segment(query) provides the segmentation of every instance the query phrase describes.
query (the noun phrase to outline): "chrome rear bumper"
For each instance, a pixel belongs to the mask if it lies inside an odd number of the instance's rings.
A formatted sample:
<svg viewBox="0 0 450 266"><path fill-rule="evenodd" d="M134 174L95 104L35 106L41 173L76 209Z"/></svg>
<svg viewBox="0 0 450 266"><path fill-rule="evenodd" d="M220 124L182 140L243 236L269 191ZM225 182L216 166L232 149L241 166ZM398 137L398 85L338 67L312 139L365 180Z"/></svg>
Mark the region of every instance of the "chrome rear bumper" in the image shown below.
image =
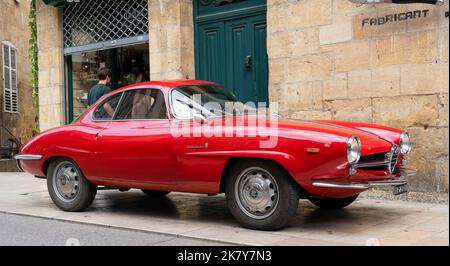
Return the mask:
<svg viewBox="0 0 450 266"><path fill-rule="evenodd" d="M21 166L20 163L21 160L27 161L32 160L40 160L44 157L42 155L30 154L18 154L14 156L15 161L16 159L16 164L18 169L23 172L24 171Z"/></svg>
<svg viewBox="0 0 450 266"><path fill-rule="evenodd" d="M16 154L18 155L14 156L14 159L19 160L41 160L43 156L42 155L28 154Z"/></svg>
<svg viewBox="0 0 450 266"><path fill-rule="evenodd" d="M351 189L364 190L368 189L372 187L381 186L396 186L403 185L407 184L407 178L412 177L416 175L416 171L411 169L400 169L400 177L394 177L393 175L384 180L370 181L366 183L358 182L350 182L346 183L342 182L326 181L315 181L311 184L316 187L329 188Z"/></svg>

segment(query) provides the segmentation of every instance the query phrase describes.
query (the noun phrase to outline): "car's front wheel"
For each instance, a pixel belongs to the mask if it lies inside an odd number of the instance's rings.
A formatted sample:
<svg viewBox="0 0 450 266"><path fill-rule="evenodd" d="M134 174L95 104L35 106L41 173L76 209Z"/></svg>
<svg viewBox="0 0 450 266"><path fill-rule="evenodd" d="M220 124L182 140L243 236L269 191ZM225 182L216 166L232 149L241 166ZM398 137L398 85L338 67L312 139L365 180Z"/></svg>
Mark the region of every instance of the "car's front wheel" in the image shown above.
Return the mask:
<svg viewBox="0 0 450 266"><path fill-rule="evenodd" d="M299 199L299 190L298 185L294 183L286 171L276 164L270 161L250 160L237 162L228 173L225 186L227 204L230 211L240 224L247 228L259 230L277 230L283 228L295 214L298 207Z"/></svg>
<svg viewBox="0 0 450 266"><path fill-rule="evenodd" d="M51 161L47 173L47 185L50 196L55 205L62 210L72 212L82 211L91 205L97 193L97 186L91 183L85 178L78 165L73 160L62 158Z"/></svg>
<svg viewBox="0 0 450 266"><path fill-rule="evenodd" d="M358 198L359 194L357 195L346 198L310 198L309 200L315 205L323 209L340 209L346 207L351 204Z"/></svg>

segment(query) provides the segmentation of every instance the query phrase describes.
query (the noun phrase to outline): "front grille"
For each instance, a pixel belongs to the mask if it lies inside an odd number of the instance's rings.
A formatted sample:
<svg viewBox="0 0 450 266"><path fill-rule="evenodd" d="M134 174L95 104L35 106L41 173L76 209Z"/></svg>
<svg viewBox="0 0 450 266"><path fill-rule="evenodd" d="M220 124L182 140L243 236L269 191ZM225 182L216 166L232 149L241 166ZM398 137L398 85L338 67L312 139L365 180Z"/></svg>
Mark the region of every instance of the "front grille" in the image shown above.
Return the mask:
<svg viewBox="0 0 450 266"><path fill-rule="evenodd" d="M387 170L391 173L395 172L397 167L398 159L400 152L399 146L394 145L390 152L385 153L381 153L364 156L363 155L358 163L357 168L363 170Z"/></svg>
<svg viewBox="0 0 450 266"><path fill-rule="evenodd" d="M400 150L398 146L394 145L391 151L392 152L387 153L386 156L386 162L388 162L388 169L390 173L392 173L394 172L397 165Z"/></svg>

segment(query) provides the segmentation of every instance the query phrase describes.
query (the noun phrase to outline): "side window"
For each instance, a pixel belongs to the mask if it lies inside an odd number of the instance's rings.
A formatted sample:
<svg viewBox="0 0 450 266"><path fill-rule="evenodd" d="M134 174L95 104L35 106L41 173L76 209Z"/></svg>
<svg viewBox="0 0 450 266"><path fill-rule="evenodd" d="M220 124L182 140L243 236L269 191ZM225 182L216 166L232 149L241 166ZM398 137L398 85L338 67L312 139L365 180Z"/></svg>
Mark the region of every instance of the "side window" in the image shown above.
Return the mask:
<svg viewBox="0 0 450 266"><path fill-rule="evenodd" d="M119 103L122 93L118 93L118 94L113 95L106 99L101 103L98 105L93 114L94 121L95 120L107 121L112 119Z"/></svg>
<svg viewBox="0 0 450 266"><path fill-rule="evenodd" d="M166 105L163 93L157 89L138 89L124 92L124 96L121 105L118 110L115 120L147 119L151 120L162 119L168 119Z"/></svg>

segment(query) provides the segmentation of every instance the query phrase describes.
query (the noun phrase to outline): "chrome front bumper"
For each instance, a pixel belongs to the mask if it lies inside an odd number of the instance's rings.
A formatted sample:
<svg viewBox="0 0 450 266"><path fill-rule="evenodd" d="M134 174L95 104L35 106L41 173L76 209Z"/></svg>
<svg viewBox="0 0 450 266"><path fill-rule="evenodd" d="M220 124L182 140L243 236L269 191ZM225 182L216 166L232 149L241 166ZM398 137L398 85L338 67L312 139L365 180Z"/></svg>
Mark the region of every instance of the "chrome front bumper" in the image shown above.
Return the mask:
<svg viewBox="0 0 450 266"><path fill-rule="evenodd" d="M383 180L371 181L366 182L368 183L356 182L350 182L346 183L342 182L326 181L315 181L311 184L316 187L329 188L351 189L364 190L368 189L372 187L381 186L396 186L403 185L407 184L407 178L412 177L416 175L416 171L411 169L400 169L400 177L391 176L387 179Z"/></svg>

